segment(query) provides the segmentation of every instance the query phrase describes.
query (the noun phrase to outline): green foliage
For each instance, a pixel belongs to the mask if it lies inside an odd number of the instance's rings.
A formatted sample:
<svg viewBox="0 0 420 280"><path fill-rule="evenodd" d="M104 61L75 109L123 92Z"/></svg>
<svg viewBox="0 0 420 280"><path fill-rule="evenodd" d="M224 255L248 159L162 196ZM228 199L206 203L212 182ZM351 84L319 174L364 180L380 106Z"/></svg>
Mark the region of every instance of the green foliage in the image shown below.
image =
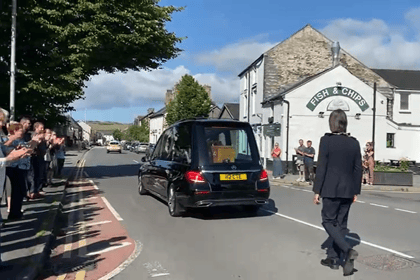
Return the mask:
<svg viewBox="0 0 420 280"><path fill-rule="evenodd" d="M378 161L376 161L374 171L381 172L409 172L409 161L407 160L400 160L399 165L400 166L393 166L385 165L382 163Z"/></svg>
<svg viewBox="0 0 420 280"><path fill-rule="evenodd" d="M181 80L176 89L176 95L174 100L167 105L167 112L166 121L169 126L179 120L189 118L206 116L207 118L210 111L211 105L211 101L208 94L203 86L202 86L190 75L184 75Z"/></svg>
<svg viewBox="0 0 420 280"><path fill-rule="evenodd" d="M136 140L142 142L149 142L149 132L150 130L147 122L143 121L141 126L133 125L129 127L127 131L123 137L124 140L128 140L131 141Z"/></svg>
<svg viewBox="0 0 420 280"><path fill-rule="evenodd" d="M409 161L404 159L401 159L400 162L400 166L399 166L402 172L407 172L407 171L409 168Z"/></svg>
<svg viewBox="0 0 420 280"><path fill-rule="evenodd" d="M172 13L183 9L170 6L159 6L157 0L145 0L141 1L131 0L81 0L75 1L53 0L46 1L26 0L19 0L17 13L16 72L16 115L29 115L52 122L59 121L58 116L74 109L71 105L74 101L83 98L84 83L101 71L109 72L134 70L135 71L156 69L168 60L177 56L181 50L175 46L182 40L173 33L167 31L165 26L171 19ZM12 1L0 1L0 85L1 107L8 108L10 80L11 10Z"/></svg>
<svg viewBox="0 0 420 280"><path fill-rule="evenodd" d="M124 135L121 131L121 130L116 129L115 131L114 129L113 135L114 139L116 139L120 141L123 140L124 136Z"/></svg>

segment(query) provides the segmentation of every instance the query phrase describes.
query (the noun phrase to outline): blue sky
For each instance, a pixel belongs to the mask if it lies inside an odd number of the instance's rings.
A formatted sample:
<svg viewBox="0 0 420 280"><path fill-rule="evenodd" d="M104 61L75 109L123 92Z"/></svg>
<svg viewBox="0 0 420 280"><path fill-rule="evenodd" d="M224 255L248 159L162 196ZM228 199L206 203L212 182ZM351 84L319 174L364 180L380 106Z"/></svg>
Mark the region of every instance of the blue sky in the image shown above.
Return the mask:
<svg viewBox="0 0 420 280"><path fill-rule="evenodd" d="M167 29L181 37L188 37L178 46L185 51L177 58L168 62L159 70L148 72L134 72L110 74L102 73L94 77L86 83L85 98L74 103L76 111L71 114L78 120L90 120L113 121L131 123L137 115L145 114L148 107L158 110L164 106L163 102L166 89L170 89L184 74L192 74L200 83L212 85L212 100L221 105L225 102L239 102L239 73L265 51L287 38L307 24L310 24L331 39L340 42L340 46L371 68L402 69L420 69L420 5L418 1L359 1L273 1L263 0L257 1L239 0L162 0L159 5L172 5L186 8L181 12L175 13L171 22L167 24Z"/></svg>

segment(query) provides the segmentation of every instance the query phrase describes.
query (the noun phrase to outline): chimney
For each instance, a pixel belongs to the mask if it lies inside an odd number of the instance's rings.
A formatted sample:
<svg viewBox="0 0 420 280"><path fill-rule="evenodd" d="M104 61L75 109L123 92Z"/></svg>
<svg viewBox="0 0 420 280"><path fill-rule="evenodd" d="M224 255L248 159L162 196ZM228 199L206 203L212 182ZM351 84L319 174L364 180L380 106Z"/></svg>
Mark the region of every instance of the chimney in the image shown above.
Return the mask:
<svg viewBox="0 0 420 280"><path fill-rule="evenodd" d="M208 94L208 95L211 101L211 86L206 84L202 86L204 87L204 88Z"/></svg>
<svg viewBox="0 0 420 280"><path fill-rule="evenodd" d="M169 104L169 102L173 100L173 97L172 90L167 90L165 97L165 106Z"/></svg>
<svg viewBox="0 0 420 280"><path fill-rule="evenodd" d="M340 60L340 45L337 41L333 43L331 48L332 54L332 60L333 64L332 66L334 67L339 64Z"/></svg>

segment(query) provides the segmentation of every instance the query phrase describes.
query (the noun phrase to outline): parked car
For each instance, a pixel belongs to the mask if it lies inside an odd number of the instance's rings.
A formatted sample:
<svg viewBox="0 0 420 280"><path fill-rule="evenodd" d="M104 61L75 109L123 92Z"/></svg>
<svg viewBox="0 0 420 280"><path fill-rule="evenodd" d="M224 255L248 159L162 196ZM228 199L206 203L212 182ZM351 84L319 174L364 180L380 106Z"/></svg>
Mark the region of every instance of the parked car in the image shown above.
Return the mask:
<svg viewBox="0 0 420 280"><path fill-rule="evenodd" d="M140 143L137 148L137 153L145 153L147 149L149 144L147 143Z"/></svg>
<svg viewBox="0 0 420 280"><path fill-rule="evenodd" d="M216 206L237 205L243 206L250 211L257 211L260 206L268 203L270 188L267 173L262 167L257 146L252 129L249 123L230 120L217 120L196 119L181 121L166 129L160 137L149 160L143 157L143 162L138 173L138 190L141 196L149 192L167 201L170 216L181 216L190 208L204 208Z"/></svg>
<svg viewBox="0 0 420 280"><path fill-rule="evenodd" d="M107 153L113 152L117 152L121 153L122 152L122 148L120 144L120 142L116 141L110 141L106 148L107 149Z"/></svg>
<svg viewBox="0 0 420 280"><path fill-rule="evenodd" d="M136 152L137 146L140 144L137 142L135 142L131 144L130 149L131 152Z"/></svg>
<svg viewBox="0 0 420 280"><path fill-rule="evenodd" d="M155 147L155 144L151 143L148 145L148 147L146 151L146 159L149 159Z"/></svg>

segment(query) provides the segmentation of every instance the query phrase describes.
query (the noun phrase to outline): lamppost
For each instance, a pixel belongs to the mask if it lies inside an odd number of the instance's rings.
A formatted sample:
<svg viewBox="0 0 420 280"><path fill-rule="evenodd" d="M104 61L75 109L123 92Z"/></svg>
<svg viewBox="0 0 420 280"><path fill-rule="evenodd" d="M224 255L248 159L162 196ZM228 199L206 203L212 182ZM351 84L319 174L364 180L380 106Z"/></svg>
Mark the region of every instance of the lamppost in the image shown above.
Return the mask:
<svg viewBox="0 0 420 280"><path fill-rule="evenodd" d="M12 3L12 17L11 38L11 51L10 82L10 120L14 120L15 118L15 66L16 44L16 20L17 0L13 0Z"/></svg>

